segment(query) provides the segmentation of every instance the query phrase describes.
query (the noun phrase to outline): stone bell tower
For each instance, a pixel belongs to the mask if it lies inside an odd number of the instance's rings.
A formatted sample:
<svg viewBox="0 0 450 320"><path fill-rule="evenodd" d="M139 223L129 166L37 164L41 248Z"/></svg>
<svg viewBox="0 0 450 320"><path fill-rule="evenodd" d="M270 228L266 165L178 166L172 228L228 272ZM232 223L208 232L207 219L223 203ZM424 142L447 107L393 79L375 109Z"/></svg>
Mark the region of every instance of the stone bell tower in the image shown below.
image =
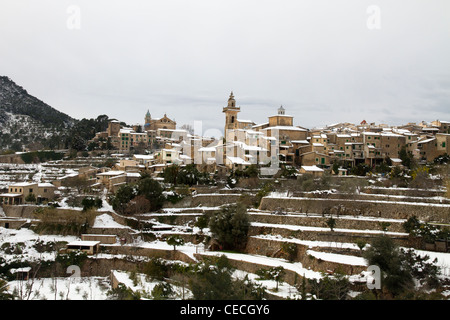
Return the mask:
<svg viewBox="0 0 450 320"><path fill-rule="evenodd" d="M224 112L226 117L225 121L225 125L224 136L226 138L228 130L237 129L238 127L237 115L240 111L240 107L236 107L236 102L234 96L232 91L228 100L228 106L223 108L223 112Z"/></svg>

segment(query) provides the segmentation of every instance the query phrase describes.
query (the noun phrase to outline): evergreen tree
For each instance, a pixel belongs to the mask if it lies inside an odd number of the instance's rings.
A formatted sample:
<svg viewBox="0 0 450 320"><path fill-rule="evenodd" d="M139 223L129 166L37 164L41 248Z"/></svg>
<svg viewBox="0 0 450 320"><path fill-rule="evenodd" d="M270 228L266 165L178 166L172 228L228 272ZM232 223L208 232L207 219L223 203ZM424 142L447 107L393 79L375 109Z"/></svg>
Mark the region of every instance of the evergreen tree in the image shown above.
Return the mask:
<svg viewBox="0 0 450 320"><path fill-rule="evenodd" d="M150 178L145 178L138 181L137 185L138 195L146 196L144 197L150 201L150 210L157 210L161 208L165 200L163 193L163 189L159 182Z"/></svg>
<svg viewBox="0 0 450 320"><path fill-rule="evenodd" d="M231 205L223 207L222 209L211 216L209 223L209 228L213 235L225 249L234 249L238 250L243 248L245 246L247 239L247 235L250 224L246 208L243 204Z"/></svg>
<svg viewBox="0 0 450 320"><path fill-rule="evenodd" d="M414 284L412 276L406 267L403 261L404 259L399 248L392 239L386 236L381 236L373 240L369 248L364 251L363 256L368 262L369 265L375 265L379 266L382 274L381 285L395 296L400 294L405 291L413 288Z"/></svg>

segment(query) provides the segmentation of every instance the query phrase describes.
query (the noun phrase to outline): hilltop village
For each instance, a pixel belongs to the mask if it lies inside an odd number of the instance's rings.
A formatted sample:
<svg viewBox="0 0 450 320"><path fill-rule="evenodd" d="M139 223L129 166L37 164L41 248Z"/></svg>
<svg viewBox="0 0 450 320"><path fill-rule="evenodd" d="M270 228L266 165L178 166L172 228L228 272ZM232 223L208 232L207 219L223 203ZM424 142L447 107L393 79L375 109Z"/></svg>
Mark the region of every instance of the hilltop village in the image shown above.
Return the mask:
<svg viewBox="0 0 450 320"><path fill-rule="evenodd" d="M358 124L342 123L311 129L298 125L283 106L277 107L264 124L238 118L241 110L232 92L222 109L224 117L224 137L206 137L188 127L180 128L169 115L154 119L148 109L143 123L129 127L116 120L109 121L106 131L97 132L89 142L89 149L74 153L70 150L46 150L0 155L0 299L342 299L447 299L450 295L450 231L449 162L450 122L440 120L394 126L363 121Z"/></svg>
<svg viewBox="0 0 450 320"><path fill-rule="evenodd" d="M126 166L134 166L145 165L146 169L161 171L165 166L195 164L200 171L209 172L243 170L252 165L275 168L275 174L280 167L292 167L304 172L321 172L332 169L333 164L337 164L339 171L333 174L346 174L352 168L362 165L366 165L372 168L386 161L398 166L410 155L417 161L422 163L431 162L438 157L449 154L450 122L437 120L430 123L409 123L403 126L391 127L387 125L377 125L363 121L359 124L341 123L328 126L324 128L308 129L294 124L293 116L287 115L284 107L280 106L274 115L269 116L266 123L257 124L249 120L241 120L238 116L240 109L236 104L235 96L231 93L227 104L222 111L225 115L224 138L220 139L205 137L183 129L176 129L176 122L165 115L161 118L152 118L149 110L145 116L145 124L126 128L122 127L118 121L111 121L106 132L99 132L91 142L98 144L99 148L108 141L112 148L133 158L134 162L128 162ZM137 154L136 150L151 150L146 156Z"/></svg>

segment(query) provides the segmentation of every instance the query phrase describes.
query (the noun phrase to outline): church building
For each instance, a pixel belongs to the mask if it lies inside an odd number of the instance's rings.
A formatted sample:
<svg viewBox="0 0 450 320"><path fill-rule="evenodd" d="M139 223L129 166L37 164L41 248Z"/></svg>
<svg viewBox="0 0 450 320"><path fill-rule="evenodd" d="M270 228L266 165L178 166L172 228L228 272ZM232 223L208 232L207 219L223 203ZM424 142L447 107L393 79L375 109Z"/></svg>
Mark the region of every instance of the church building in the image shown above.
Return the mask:
<svg viewBox="0 0 450 320"><path fill-rule="evenodd" d="M166 114L161 118L152 118L150 113L149 110L148 110L145 116L144 129L146 131L156 131L160 129L176 129L176 123L173 119L168 118Z"/></svg>

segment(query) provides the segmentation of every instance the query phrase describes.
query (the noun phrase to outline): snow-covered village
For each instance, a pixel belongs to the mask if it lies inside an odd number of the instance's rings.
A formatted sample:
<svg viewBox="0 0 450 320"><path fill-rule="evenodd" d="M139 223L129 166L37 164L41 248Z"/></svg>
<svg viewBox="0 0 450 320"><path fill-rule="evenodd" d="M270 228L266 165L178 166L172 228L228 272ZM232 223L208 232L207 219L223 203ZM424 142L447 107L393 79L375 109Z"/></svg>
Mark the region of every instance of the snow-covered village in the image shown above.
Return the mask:
<svg viewBox="0 0 450 320"><path fill-rule="evenodd" d="M226 140L194 135L187 130L155 127L147 112L144 135L155 136L151 143L138 143L132 138L135 131L116 120L107 120L107 131L97 132L84 149L8 152L0 157L1 209L0 214L1 286L3 299L106 300L150 299L155 300L287 299L291 300L448 299L450 295L449 216L450 212L447 122L404 128L343 124L312 130L295 127L281 106L263 130L238 119L233 92L224 108ZM395 139L397 159L388 155L392 150L384 145L384 139ZM304 157L304 150L320 146L326 152L311 151L317 158ZM102 136L120 142L107 146L98 139ZM434 148L424 155L423 143L433 141ZM351 150L343 158L338 151L350 146ZM378 137L383 143L365 143ZM129 146L121 148L131 135Z"/></svg>
<svg viewBox="0 0 450 320"><path fill-rule="evenodd" d="M450 124L447 63L448 31L439 0L429 7L412 1L410 16L428 14L429 24L418 32L412 24L407 31L388 18L393 16L408 21L395 5L361 7L344 3L327 13L307 1L287 1L282 5L266 0L251 7L247 4L175 0L176 7L154 1L73 5L47 4L61 14L53 15L29 0L32 10L8 1L8 17L0 9L0 29L6 25L16 36L6 37L7 46L0 51L0 266L0 300L156 301L183 304L166 312L211 317L214 309L196 308L198 301L252 301L251 308L222 309L227 314L269 314L269 303L320 303L332 300L349 301L450 300ZM29 18L36 22L37 39L22 33L19 23ZM37 65L21 52L35 52ZM297 39L285 36L303 30ZM43 42L40 50L29 43Z"/></svg>

